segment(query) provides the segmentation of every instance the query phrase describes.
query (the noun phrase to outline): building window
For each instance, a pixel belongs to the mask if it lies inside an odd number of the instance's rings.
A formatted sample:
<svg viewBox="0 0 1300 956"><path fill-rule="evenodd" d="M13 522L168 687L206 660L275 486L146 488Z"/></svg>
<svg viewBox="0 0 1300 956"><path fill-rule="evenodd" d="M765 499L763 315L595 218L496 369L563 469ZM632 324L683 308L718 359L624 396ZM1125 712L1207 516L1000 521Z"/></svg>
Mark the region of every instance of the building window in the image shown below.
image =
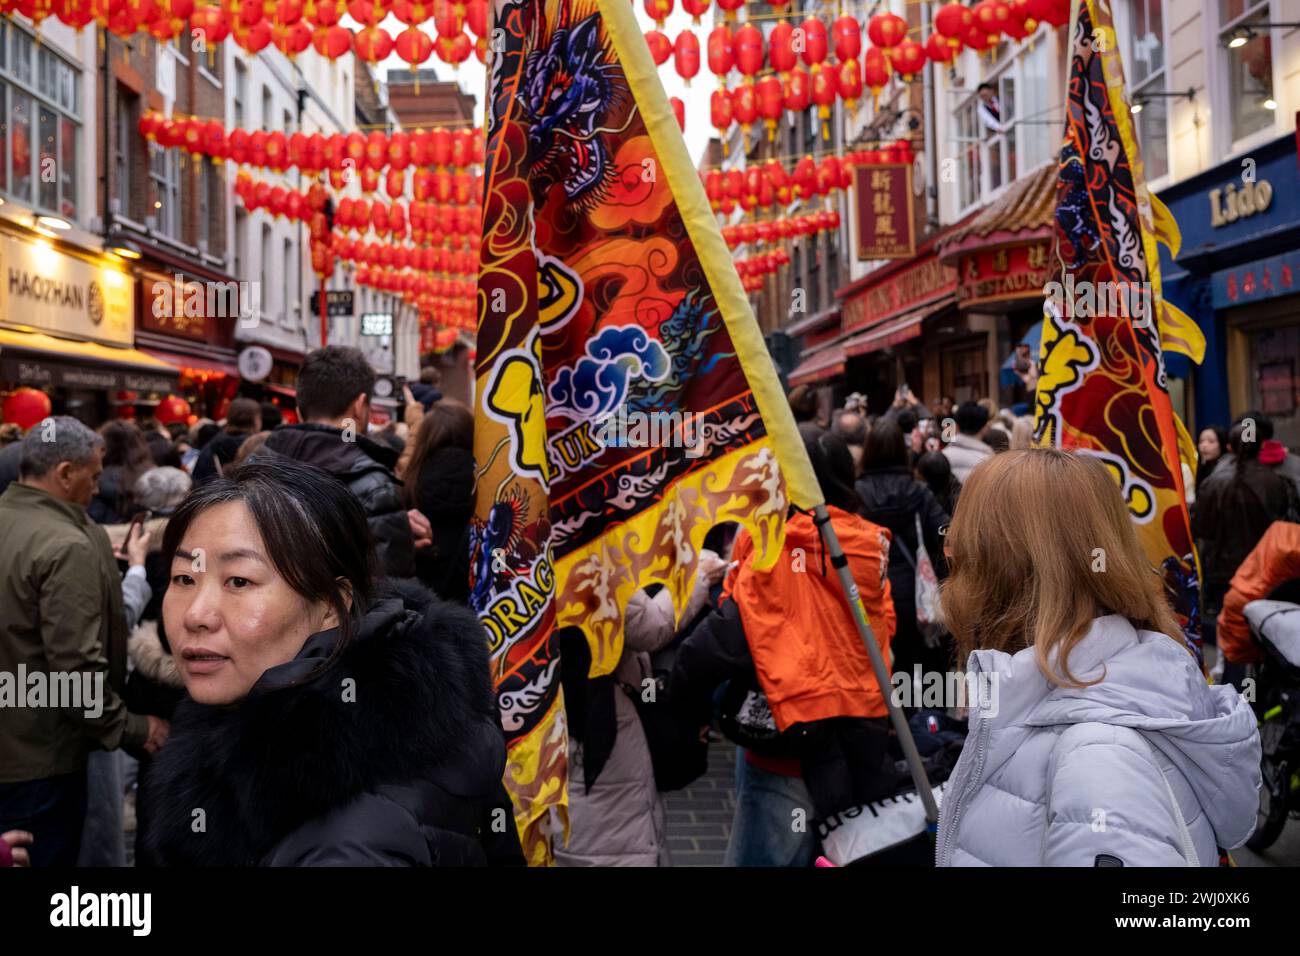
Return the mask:
<svg viewBox="0 0 1300 956"><path fill-rule="evenodd" d="M77 215L77 150L80 132L78 71L46 46L38 47L29 33L4 23L0 46L5 51L0 63L0 192L34 207L73 221Z"/></svg>
<svg viewBox="0 0 1300 956"><path fill-rule="evenodd" d="M1228 112L1231 118L1232 139L1234 143L1274 124L1277 104L1274 98L1271 40L1269 28L1261 26L1270 20L1269 0L1218 0L1220 15L1220 48L1226 58L1228 86ZM1228 48L1228 43L1238 34L1247 38L1247 42L1235 48Z"/></svg>
<svg viewBox="0 0 1300 956"><path fill-rule="evenodd" d="M956 130L955 141L959 150L958 165L959 207L965 209L976 203L982 192L982 168L981 127L976 114L978 97L971 97L957 110L954 116Z"/></svg>
<svg viewBox="0 0 1300 956"><path fill-rule="evenodd" d="M130 200L133 195L131 178L132 166L132 147L136 138L136 108L138 97L119 89L116 115L117 119L114 141L115 184L112 201L120 214L131 216Z"/></svg>
<svg viewBox="0 0 1300 956"><path fill-rule="evenodd" d="M270 225L263 223L261 237L261 301L263 309L269 311L271 304L266 300L267 279L273 267L272 253L273 249L272 242L272 231Z"/></svg>
<svg viewBox="0 0 1300 956"><path fill-rule="evenodd" d="M272 129L271 123L272 115L272 94L269 87L263 87L262 96L261 128L268 131Z"/></svg>
<svg viewBox="0 0 1300 956"><path fill-rule="evenodd" d="M291 283L294 262L293 245L292 240L287 239L283 241L282 278L282 300L283 306L281 320L286 326L293 326L294 310L293 304L295 299L294 289Z"/></svg>
<svg viewBox="0 0 1300 956"><path fill-rule="evenodd" d="M153 226L164 235L180 240L181 218L180 175L180 154L178 150L164 148L156 144L150 144L150 175L154 190Z"/></svg>
<svg viewBox="0 0 1300 956"><path fill-rule="evenodd" d="M234 213L233 269L233 275L237 281L247 281L246 268L246 255L245 244L247 240L247 213L242 208L236 207Z"/></svg>
<svg viewBox="0 0 1300 956"><path fill-rule="evenodd" d="M233 95L234 124L236 128L245 129L245 104L247 96L248 70L240 60L235 59L235 81Z"/></svg>
<svg viewBox="0 0 1300 956"><path fill-rule="evenodd" d="M1146 177L1151 181L1169 173L1167 133L1168 99L1160 95L1144 100L1143 93L1168 92L1168 74L1164 54L1163 0L1129 0L1126 12L1130 23L1120 33L1129 37L1130 45L1128 64L1130 102L1139 108L1134 119Z"/></svg>
<svg viewBox="0 0 1300 956"><path fill-rule="evenodd" d="M1063 112L1059 103L1049 102L1049 95L1053 88L1049 80L1049 62L1050 44L1039 42L1021 52L1018 112L1019 122L1016 127L1019 151L1018 163L1022 169L1031 170L1052 158L1060 143Z"/></svg>
<svg viewBox="0 0 1300 956"><path fill-rule="evenodd" d="M211 222L212 204L213 165L211 159L204 157L200 163L198 192L199 198L198 221L198 245L201 252L209 252L212 235Z"/></svg>

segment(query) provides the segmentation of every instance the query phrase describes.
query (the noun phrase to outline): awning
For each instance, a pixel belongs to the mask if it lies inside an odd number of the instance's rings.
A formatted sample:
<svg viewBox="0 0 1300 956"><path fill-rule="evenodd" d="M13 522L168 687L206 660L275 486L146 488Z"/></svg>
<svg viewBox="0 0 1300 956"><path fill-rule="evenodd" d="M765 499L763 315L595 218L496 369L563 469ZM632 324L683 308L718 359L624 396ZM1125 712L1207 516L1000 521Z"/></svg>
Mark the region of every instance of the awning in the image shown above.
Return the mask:
<svg viewBox="0 0 1300 956"><path fill-rule="evenodd" d="M33 331L22 331L0 328L0 376L34 386L60 386L111 391L123 390L169 392L175 387L180 371L177 367L137 349L113 347L94 342L63 339Z"/></svg>
<svg viewBox="0 0 1300 956"><path fill-rule="evenodd" d="M821 379L828 379L843 373L845 368L845 355L843 346L835 345L818 351L807 358L790 373L788 381L791 387Z"/></svg>
<svg viewBox="0 0 1300 956"><path fill-rule="evenodd" d="M239 376L239 370L235 364L208 357L201 357L168 352L150 348L145 348L144 353L183 369L197 369L218 374L234 376Z"/></svg>
<svg viewBox="0 0 1300 956"><path fill-rule="evenodd" d="M895 345L920 336L922 331L922 323L931 316L954 305L954 298L949 294L939 301L895 319L889 320L866 331L853 336L844 343L843 350L848 357L855 357Z"/></svg>

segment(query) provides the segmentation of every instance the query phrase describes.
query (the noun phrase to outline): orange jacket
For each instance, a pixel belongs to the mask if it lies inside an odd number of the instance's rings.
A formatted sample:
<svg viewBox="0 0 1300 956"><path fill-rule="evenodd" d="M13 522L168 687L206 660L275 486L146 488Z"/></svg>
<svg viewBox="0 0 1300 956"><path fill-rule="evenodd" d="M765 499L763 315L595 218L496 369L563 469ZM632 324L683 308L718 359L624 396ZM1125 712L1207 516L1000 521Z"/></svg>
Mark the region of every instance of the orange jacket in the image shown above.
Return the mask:
<svg viewBox="0 0 1300 956"><path fill-rule="evenodd" d="M735 599L760 682L779 730L796 723L835 717L885 717L885 702L837 576L810 515L799 513L787 522L783 553L771 569L761 572L752 570L753 542L745 531L737 536L733 557L738 563L728 577L723 591ZM862 518L833 507L827 508L887 666L890 662L889 645L897 626L887 573L890 532Z"/></svg>
<svg viewBox="0 0 1300 956"><path fill-rule="evenodd" d="M1261 654L1259 646L1251 637L1243 612L1247 603L1264 598L1281 584L1300 577L1300 524L1275 520L1232 577L1218 620L1217 647L1227 660L1241 664L1259 661Z"/></svg>

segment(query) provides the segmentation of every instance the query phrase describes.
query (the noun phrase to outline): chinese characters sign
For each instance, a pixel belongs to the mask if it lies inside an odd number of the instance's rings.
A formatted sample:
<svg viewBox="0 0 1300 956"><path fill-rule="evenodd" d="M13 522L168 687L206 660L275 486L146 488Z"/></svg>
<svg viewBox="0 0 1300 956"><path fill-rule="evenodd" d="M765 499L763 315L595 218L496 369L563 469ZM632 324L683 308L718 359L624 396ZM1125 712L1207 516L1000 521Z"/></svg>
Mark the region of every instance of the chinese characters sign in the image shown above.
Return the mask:
<svg viewBox="0 0 1300 956"><path fill-rule="evenodd" d="M959 263L958 302L964 308L971 305L997 303L1020 299L1042 298L1044 287L1049 278L1049 243L1044 240L1026 245L980 250L962 258Z"/></svg>
<svg viewBox="0 0 1300 956"><path fill-rule="evenodd" d="M892 270L866 291L845 300L843 307L843 329L849 331L875 325L909 310L924 306L953 293L957 284L957 270L940 262L933 252L913 265L902 266L901 271Z"/></svg>
<svg viewBox="0 0 1300 956"><path fill-rule="evenodd" d="M1214 273L1211 278L1213 305L1216 310L1262 300L1276 296L1300 292L1300 252L1291 252Z"/></svg>
<svg viewBox="0 0 1300 956"><path fill-rule="evenodd" d="M913 218L911 164L888 164L858 167L856 175L858 260L863 261L895 258L909 258L915 255L915 236Z"/></svg>

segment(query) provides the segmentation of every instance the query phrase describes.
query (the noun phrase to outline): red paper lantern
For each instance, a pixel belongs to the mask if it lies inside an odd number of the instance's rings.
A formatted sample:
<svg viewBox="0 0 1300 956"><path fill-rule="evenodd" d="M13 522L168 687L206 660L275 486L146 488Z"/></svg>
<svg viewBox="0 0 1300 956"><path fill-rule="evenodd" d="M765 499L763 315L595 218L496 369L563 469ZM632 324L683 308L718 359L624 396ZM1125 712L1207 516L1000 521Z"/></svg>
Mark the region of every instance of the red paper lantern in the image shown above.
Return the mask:
<svg viewBox="0 0 1300 956"><path fill-rule="evenodd" d="M811 79L809 73L801 67L795 67L785 78L783 85L783 95L785 109L791 112L800 113L808 109L811 101Z"/></svg>
<svg viewBox="0 0 1300 956"><path fill-rule="evenodd" d="M972 23L962 38L963 44L977 52L985 52L991 45L990 37L983 27L977 23Z"/></svg>
<svg viewBox="0 0 1300 956"><path fill-rule="evenodd" d="M682 9L691 16L694 25L700 25L701 17L708 11L710 4L710 0L682 0Z"/></svg>
<svg viewBox="0 0 1300 956"><path fill-rule="evenodd" d="M657 67L663 64L673 52L673 44L665 34L658 30L651 30L644 35L651 53L653 61Z"/></svg>
<svg viewBox="0 0 1300 956"><path fill-rule="evenodd" d="M745 0L717 0L717 7L723 11L727 21L734 21L736 12L744 6Z"/></svg>
<svg viewBox="0 0 1300 956"><path fill-rule="evenodd" d="M898 45L907 35L907 23L900 17L891 13L883 13L872 16L868 21L867 32L869 38L873 44L883 49L889 49Z"/></svg>
<svg viewBox="0 0 1300 956"><path fill-rule="evenodd" d="M232 31L236 44L249 55L255 55L271 44L272 36L271 25L264 20L259 21L247 27L237 25L232 27Z"/></svg>
<svg viewBox="0 0 1300 956"><path fill-rule="evenodd" d="M139 133L151 142L155 141L158 132L163 122L163 117L154 110L145 110L139 120L137 126Z"/></svg>
<svg viewBox="0 0 1300 956"><path fill-rule="evenodd" d="M924 48L927 56L935 63L947 65L953 62L957 54L957 47L952 46L948 39L937 33L933 33L927 38Z"/></svg>
<svg viewBox="0 0 1300 956"><path fill-rule="evenodd" d="M856 59L849 58L840 63L836 72L836 77L839 94L850 111L854 110L863 90L863 74L861 66Z"/></svg>
<svg viewBox="0 0 1300 956"><path fill-rule="evenodd" d="M465 21L468 28L477 38L485 38L488 33L489 7L488 0L470 0L466 5Z"/></svg>
<svg viewBox="0 0 1300 956"><path fill-rule="evenodd" d="M864 55L864 81L867 87L871 90L874 102L883 88L888 82L890 74L888 62L884 53L879 47L869 46Z"/></svg>
<svg viewBox="0 0 1300 956"><path fill-rule="evenodd" d="M434 45L432 39L415 25L410 25L397 36L394 42L394 48L398 56L414 68L428 60L433 51Z"/></svg>
<svg viewBox="0 0 1300 956"><path fill-rule="evenodd" d="M804 35L804 46L801 57L805 64L812 67L825 61L827 57L829 46L826 26L820 20L813 18L808 18L801 25Z"/></svg>
<svg viewBox="0 0 1300 956"><path fill-rule="evenodd" d="M707 45L707 61L710 72L722 79L735 65L732 30L724 24L713 29L708 36Z"/></svg>
<svg viewBox="0 0 1300 956"><path fill-rule="evenodd" d="M822 123L823 139L829 139L829 130L827 124L830 115L830 111L838 94L838 85L837 78L834 68L824 62L813 65L811 74L812 82L812 102L818 106L818 113Z"/></svg>
<svg viewBox="0 0 1300 956"><path fill-rule="evenodd" d="M947 39L952 46L960 46L969 29L974 24L974 16L969 8L960 3L953 2L945 5L936 12L934 18L934 27L937 33Z"/></svg>
<svg viewBox="0 0 1300 956"><path fill-rule="evenodd" d="M726 134L734 119L731 94L724 88L719 88L712 93L710 99L710 124L719 131L721 137L725 143Z"/></svg>
<svg viewBox="0 0 1300 956"><path fill-rule="evenodd" d="M19 428L26 432L52 414L52 406L49 396L42 391L27 387L20 387L6 396L0 409L0 417L5 422L17 424Z"/></svg>
<svg viewBox="0 0 1300 956"><path fill-rule="evenodd" d="M657 29L663 30L665 19L671 14L673 7L673 0L643 0L643 6L647 14L655 22Z"/></svg>
<svg viewBox="0 0 1300 956"><path fill-rule="evenodd" d="M775 140L777 121L780 117L783 107L783 90L780 78L774 74L767 74L758 81L756 88L759 115L764 119L768 132L768 138L770 142Z"/></svg>
<svg viewBox="0 0 1300 956"><path fill-rule="evenodd" d="M160 400L155 410L155 417L158 422L165 426L178 423L187 423L191 412L191 406L187 400L179 396L170 395Z"/></svg>
<svg viewBox="0 0 1300 956"><path fill-rule="evenodd" d="M1005 28L1011 19L1009 6L1002 0L981 0L971 9L977 23L981 26L989 36L991 45L996 44L1000 36L1005 32Z"/></svg>
<svg viewBox="0 0 1300 956"><path fill-rule="evenodd" d="M733 47L737 67L744 76L751 80L763 67L764 59L763 34L754 24L747 23L734 33Z"/></svg>
<svg viewBox="0 0 1300 956"><path fill-rule="evenodd" d="M686 30L679 34L674 45L674 60L677 73L685 81L685 85L689 88L691 79L699 73L701 56L699 41L692 31Z"/></svg>
<svg viewBox="0 0 1300 956"><path fill-rule="evenodd" d="M218 6L210 5L195 9L189 19L192 34L197 33L202 39L204 43L210 46L221 43L230 35L230 25L226 13Z"/></svg>
<svg viewBox="0 0 1300 956"><path fill-rule="evenodd" d="M381 28L376 26L369 26L357 32L353 38L353 50L357 57L367 63L373 64L385 59L393 50L393 41L389 34Z"/></svg>
<svg viewBox="0 0 1300 956"><path fill-rule="evenodd" d="M892 61L894 70L901 76L904 81L909 81L924 68L926 57L925 49L919 42L909 38L902 41L893 51Z"/></svg>
<svg viewBox="0 0 1300 956"><path fill-rule="evenodd" d="M794 50L794 29L786 20L781 20L772 29L768 36L768 55L772 68L783 75L793 69L798 61L798 57Z"/></svg>
<svg viewBox="0 0 1300 956"><path fill-rule="evenodd" d="M271 27L272 42L282 53L291 58L304 51L311 45L312 35L308 27L299 19L285 26L275 25Z"/></svg>
<svg viewBox="0 0 1300 956"><path fill-rule="evenodd" d="M747 136L750 128L758 116L758 106L753 84L747 84L742 85L732 92L731 100L735 119L741 126L743 132Z"/></svg>
<svg viewBox="0 0 1300 956"><path fill-rule="evenodd" d="M842 16L835 20L832 26L832 31L836 56L841 62L859 57L861 53L861 27L857 19L851 16Z"/></svg>
<svg viewBox="0 0 1300 956"><path fill-rule="evenodd" d="M204 140L203 144L204 152L220 165L228 155L228 148L224 126L220 120L213 118L204 125Z"/></svg>
<svg viewBox="0 0 1300 956"><path fill-rule="evenodd" d="M674 96L669 99L670 104L680 129L684 134L685 126L685 109L684 102L679 98Z"/></svg>

